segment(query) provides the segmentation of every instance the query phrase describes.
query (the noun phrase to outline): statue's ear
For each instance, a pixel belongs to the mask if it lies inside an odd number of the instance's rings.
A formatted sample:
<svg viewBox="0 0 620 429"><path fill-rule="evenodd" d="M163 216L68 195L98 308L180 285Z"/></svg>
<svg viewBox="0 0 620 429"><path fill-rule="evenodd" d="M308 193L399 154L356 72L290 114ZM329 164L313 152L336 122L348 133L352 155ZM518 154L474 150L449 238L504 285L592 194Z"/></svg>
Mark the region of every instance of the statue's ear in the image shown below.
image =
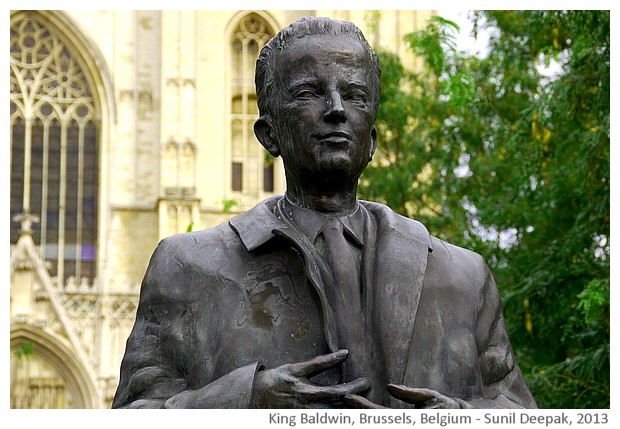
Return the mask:
<svg viewBox="0 0 620 429"><path fill-rule="evenodd" d="M376 129L373 125L371 132L371 145L369 159L369 163L372 159L376 149L377 133Z"/></svg>
<svg viewBox="0 0 620 429"><path fill-rule="evenodd" d="M281 153L278 140L275 135L273 127L269 116L265 115L258 118L254 125L254 131L256 136L259 141L263 146L272 156L276 157L280 156L280 152Z"/></svg>

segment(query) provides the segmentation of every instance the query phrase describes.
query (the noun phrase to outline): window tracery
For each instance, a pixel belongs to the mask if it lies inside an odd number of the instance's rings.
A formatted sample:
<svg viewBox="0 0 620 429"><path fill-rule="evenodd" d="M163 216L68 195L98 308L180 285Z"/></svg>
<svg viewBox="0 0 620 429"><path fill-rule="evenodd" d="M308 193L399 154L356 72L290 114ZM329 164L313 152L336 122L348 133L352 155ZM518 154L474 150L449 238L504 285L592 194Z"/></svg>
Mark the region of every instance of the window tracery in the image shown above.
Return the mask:
<svg viewBox="0 0 620 429"><path fill-rule="evenodd" d="M10 38L11 190L11 217L22 215L36 215L40 222L32 226L33 237L40 248L43 258L49 261L50 274L55 277L60 285L70 276L91 279L95 277L99 175L99 110L89 80L79 56L73 54L69 45L34 14L23 13L11 20ZM14 220L11 224L11 243L15 243L19 235L19 224Z"/></svg>

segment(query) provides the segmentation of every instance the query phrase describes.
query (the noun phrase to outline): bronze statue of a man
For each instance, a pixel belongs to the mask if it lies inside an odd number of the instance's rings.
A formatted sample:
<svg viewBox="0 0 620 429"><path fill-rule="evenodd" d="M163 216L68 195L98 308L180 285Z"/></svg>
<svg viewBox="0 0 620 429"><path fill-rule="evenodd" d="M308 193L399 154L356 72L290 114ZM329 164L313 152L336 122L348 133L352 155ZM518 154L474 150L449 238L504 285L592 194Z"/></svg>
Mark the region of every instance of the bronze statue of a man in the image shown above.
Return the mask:
<svg viewBox="0 0 620 429"><path fill-rule="evenodd" d="M263 48L257 61L256 84L260 114L254 128L259 141L273 155L283 157L287 184L286 194L265 200L247 212L213 229L177 235L162 240L152 257L144 279L135 325L129 338L113 407L143 408L343 408L491 408L536 407L517 364L505 328L500 298L491 273L480 256L432 237L421 223L399 216L384 205L356 200L357 180L375 152L376 132L374 126L380 95L380 67L376 56L358 28L350 23L311 17L301 19L283 30Z"/></svg>

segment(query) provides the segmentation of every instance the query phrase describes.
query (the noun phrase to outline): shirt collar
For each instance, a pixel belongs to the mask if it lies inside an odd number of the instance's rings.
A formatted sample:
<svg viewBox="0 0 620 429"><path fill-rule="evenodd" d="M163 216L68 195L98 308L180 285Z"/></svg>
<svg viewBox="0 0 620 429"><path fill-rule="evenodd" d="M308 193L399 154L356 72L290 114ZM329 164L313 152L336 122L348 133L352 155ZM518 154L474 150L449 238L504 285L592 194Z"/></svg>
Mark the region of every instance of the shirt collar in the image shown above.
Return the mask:
<svg viewBox="0 0 620 429"><path fill-rule="evenodd" d="M302 231L311 242L315 243L317 238L328 215L301 207L293 203L284 195L278 203L279 212L284 216ZM350 214L338 217L344 227L345 235L355 243L359 247L363 246L363 235L365 220L363 210L365 209L356 201L355 208Z"/></svg>

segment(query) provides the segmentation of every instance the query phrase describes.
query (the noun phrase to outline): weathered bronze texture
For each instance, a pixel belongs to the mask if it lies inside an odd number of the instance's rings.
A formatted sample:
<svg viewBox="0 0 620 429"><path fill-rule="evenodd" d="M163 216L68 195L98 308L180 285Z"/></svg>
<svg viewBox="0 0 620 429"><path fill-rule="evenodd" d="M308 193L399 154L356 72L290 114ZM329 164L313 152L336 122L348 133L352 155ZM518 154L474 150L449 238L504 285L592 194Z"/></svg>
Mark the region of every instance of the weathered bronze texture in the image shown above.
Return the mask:
<svg viewBox="0 0 620 429"><path fill-rule="evenodd" d="M257 62L256 85L260 114L255 126L256 137L272 155L283 157L287 183L286 195L267 199L249 211L213 229L177 235L160 241L144 277L135 326L128 340L113 407L155 408L491 408L536 407L516 362L505 327L500 298L491 273L479 255L432 237L421 223L398 215L384 205L356 200L358 178L374 154L377 134L374 126L380 95L380 71L377 57L354 24L309 16L284 29L264 47Z"/></svg>

